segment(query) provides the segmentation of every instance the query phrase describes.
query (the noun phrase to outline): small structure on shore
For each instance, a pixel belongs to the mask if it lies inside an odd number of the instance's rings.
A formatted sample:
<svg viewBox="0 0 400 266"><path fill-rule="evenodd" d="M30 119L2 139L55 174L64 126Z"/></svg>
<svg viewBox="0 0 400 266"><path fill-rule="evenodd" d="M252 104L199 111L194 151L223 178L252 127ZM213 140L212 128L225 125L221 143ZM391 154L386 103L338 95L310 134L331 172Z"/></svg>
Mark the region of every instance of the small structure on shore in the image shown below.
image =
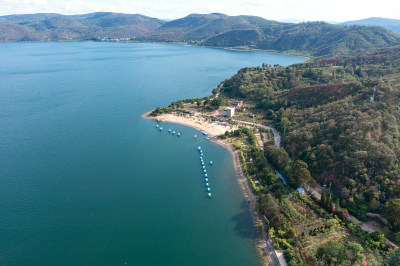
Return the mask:
<svg viewBox="0 0 400 266"><path fill-rule="evenodd" d="M235 107L230 107L226 108L223 112L223 116L228 117L233 117L235 112Z"/></svg>
<svg viewBox="0 0 400 266"><path fill-rule="evenodd" d="M278 175L284 184L288 189L289 185L289 184L282 174L276 170L275 171Z"/></svg>

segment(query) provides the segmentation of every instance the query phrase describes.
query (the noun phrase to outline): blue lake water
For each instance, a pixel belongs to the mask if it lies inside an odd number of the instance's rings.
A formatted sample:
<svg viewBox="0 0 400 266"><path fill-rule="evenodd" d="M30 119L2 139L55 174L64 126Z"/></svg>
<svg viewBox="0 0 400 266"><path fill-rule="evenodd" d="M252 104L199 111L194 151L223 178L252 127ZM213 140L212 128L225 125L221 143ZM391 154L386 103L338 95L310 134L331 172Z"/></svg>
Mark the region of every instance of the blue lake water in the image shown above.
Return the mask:
<svg viewBox="0 0 400 266"><path fill-rule="evenodd" d="M233 167L230 153L220 146L200 138L194 140L192 136L199 133L194 129L165 123L163 133L155 128L155 121L143 119L141 114L158 106L164 106L175 100L206 96L223 80L230 77L242 67L259 65L263 63L287 65L303 61L302 57L256 52L240 52L172 44L125 43L0 43L0 265L256 265L260 263L256 246L257 231L254 227L251 214L241 192ZM202 145L206 160L214 161L213 167L207 166L213 198L208 200L198 153L196 147ZM166 133L167 128L179 130L184 134L179 138Z"/></svg>

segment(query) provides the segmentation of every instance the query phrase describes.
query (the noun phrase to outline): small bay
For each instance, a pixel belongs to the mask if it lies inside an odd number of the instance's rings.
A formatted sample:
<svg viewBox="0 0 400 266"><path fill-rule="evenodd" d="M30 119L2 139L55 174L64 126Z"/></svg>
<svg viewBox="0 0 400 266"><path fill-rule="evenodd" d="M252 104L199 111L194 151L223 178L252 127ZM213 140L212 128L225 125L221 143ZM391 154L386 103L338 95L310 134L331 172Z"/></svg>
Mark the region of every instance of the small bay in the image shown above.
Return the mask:
<svg viewBox="0 0 400 266"><path fill-rule="evenodd" d="M200 134L195 129L163 122L163 132L157 130L155 121L142 118L142 114L154 108L181 99L207 96L222 81L244 67L259 66L263 63L287 65L304 61L303 57L257 52L242 52L200 47L188 47L176 44L126 43L0 43L0 265L257 265L261 263L256 247L257 231L254 227L251 213L239 187L233 167L231 154L222 147L201 138L193 139L194 134ZM208 200L197 148L200 144L204 150L206 161L213 160L213 166L207 166L213 198ZM179 138L167 133L168 127L183 133Z"/></svg>

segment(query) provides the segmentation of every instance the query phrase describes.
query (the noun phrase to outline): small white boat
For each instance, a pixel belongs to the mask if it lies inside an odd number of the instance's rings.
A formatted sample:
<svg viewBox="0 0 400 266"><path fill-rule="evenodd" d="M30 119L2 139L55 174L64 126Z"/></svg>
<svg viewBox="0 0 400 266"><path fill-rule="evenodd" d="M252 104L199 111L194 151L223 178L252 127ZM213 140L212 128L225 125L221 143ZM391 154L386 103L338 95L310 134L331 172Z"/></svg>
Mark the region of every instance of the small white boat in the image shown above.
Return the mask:
<svg viewBox="0 0 400 266"><path fill-rule="evenodd" d="M206 183L206 186L209 187L209 183Z"/></svg>
<svg viewBox="0 0 400 266"><path fill-rule="evenodd" d="M197 135L194 135L194 138L197 138Z"/></svg>
<svg viewBox="0 0 400 266"><path fill-rule="evenodd" d="M210 192L212 190L209 188L207 188L207 191Z"/></svg>
<svg viewBox="0 0 400 266"><path fill-rule="evenodd" d="M198 151L202 150L201 149L200 145L199 147L198 145Z"/></svg>
<svg viewBox="0 0 400 266"><path fill-rule="evenodd" d="M178 131L177 136L180 136L182 134L179 132Z"/></svg>
<svg viewBox="0 0 400 266"><path fill-rule="evenodd" d="M171 129L169 129L168 132L171 132Z"/></svg>
<svg viewBox="0 0 400 266"><path fill-rule="evenodd" d="M210 165L213 165L213 163L214 162L210 161Z"/></svg>
<svg viewBox="0 0 400 266"><path fill-rule="evenodd" d="M158 129L161 131L164 129L161 127Z"/></svg>
<svg viewBox="0 0 400 266"><path fill-rule="evenodd" d="M205 181L208 182L208 178L205 178Z"/></svg>
<svg viewBox="0 0 400 266"><path fill-rule="evenodd" d="M172 131L172 134L175 134L175 131Z"/></svg>
<svg viewBox="0 0 400 266"><path fill-rule="evenodd" d="M211 196L211 193L208 193L208 197L211 198L212 194Z"/></svg>
<svg viewBox="0 0 400 266"><path fill-rule="evenodd" d="M157 128L160 126L157 124L156 127Z"/></svg>

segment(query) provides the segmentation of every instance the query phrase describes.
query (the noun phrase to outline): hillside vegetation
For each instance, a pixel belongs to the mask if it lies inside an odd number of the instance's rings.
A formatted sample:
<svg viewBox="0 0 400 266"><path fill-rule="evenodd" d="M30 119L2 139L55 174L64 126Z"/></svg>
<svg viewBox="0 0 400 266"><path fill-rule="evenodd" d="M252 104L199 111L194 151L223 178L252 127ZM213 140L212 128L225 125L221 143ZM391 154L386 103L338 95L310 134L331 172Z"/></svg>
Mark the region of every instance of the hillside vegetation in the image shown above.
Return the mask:
<svg viewBox="0 0 400 266"><path fill-rule="evenodd" d="M220 13L204 14L192 14L180 19L167 22L137 14L124 14L103 12L69 16L55 14L12 15L0 17L0 41L56 41L71 40L75 41L88 40L106 40L111 38L146 41L154 41L185 42L191 44L218 47L272 50L283 52L293 52L317 56L353 52L357 50L386 47L400 45L400 36L380 27L358 26L341 26L320 22L312 22L296 24L277 22L254 16L228 16Z"/></svg>
<svg viewBox="0 0 400 266"><path fill-rule="evenodd" d="M274 120L284 136L284 150L278 151L267 148L266 156L271 158L267 152L274 152L275 161L271 162L276 168L289 176L286 163L278 158L288 156L306 162L313 178L322 184L332 183L332 190L336 198L340 199L340 204L362 220L367 211L382 213L390 222L394 232L400 230L400 100L400 47L395 47L367 52L358 55L339 58L322 58L311 63L299 64L286 67L264 65L263 67L242 69L234 76L225 82L220 91L228 97L238 97L254 103L257 109L264 113L265 119Z"/></svg>
<svg viewBox="0 0 400 266"><path fill-rule="evenodd" d="M57 14L12 15L0 17L0 41L49 41L72 40L90 40L98 37L121 38L136 38L147 32L151 31L161 26L164 22L158 19L152 18L137 14L124 14L105 12L98 12L89 14L68 16Z"/></svg>
<svg viewBox="0 0 400 266"><path fill-rule="evenodd" d="M396 19L391 19L376 17L373 17L365 19L350 21L340 23L340 25L353 26L351 25L371 26L379 26L396 33L400 34L400 20Z"/></svg>
<svg viewBox="0 0 400 266"><path fill-rule="evenodd" d="M166 23L156 30L144 35L144 39L160 40L165 41L178 41L218 47L244 47L280 51L293 51L302 52L314 55L325 55L335 53L347 53L351 51L371 48L386 47L400 44L400 36L380 27L354 26L348 27L333 25L321 22L311 22L298 24L282 23L252 16L229 16L217 13L211 14L193 14L183 18Z"/></svg>

